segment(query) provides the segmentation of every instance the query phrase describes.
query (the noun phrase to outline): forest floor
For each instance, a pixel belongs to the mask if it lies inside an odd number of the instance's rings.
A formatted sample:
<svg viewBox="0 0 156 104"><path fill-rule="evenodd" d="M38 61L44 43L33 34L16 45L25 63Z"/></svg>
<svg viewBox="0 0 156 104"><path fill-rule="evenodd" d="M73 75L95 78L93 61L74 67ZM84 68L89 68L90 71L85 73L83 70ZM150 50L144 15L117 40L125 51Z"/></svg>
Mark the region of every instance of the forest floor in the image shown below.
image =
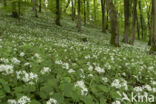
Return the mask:
<svg viewBox="0 0 156 104"><path fill-rule="evenodd" d="M117 48L113 47L109 44L110 34L104 34L98 29L88 25L87 27L82 26L82 33L77 33L76 23L72 21L70 17L64 17L61 22L62 26L60 27L55 25L54 16L41 13L38 18L32 17L32 13L22 17L20 21L7 16L1 15L0 18L0 104L6 104L7 101L11 102L11 100L19 103L23 96L27 98L26 102L31 102L31 104L46 104L46 102L56 102L59 104L112 104L120 104L119 101L123 104L131 104L131 94L132 94L151 95L155 96L156 90L156 56L148 54L149 48L146 43L140 41L136 41L134 46L121 43L121 47ZM139 99L137 99L132 103L137 103ZM147 104L150 104L149 99Z"/></svg>

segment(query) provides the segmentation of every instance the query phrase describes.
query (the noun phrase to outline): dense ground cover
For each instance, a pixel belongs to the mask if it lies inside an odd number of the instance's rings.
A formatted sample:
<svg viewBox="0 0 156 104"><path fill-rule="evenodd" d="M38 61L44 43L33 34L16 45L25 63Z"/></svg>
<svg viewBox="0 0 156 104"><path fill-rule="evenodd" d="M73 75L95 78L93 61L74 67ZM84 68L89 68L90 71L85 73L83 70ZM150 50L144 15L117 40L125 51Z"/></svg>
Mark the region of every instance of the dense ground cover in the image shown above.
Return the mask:
<svg viewBox="0 0 156 104"><path fill-rule="evenodd" d="M136 93L154 95L156 92L156 56L148 54L149 48L144 42L137 41L134 46L122 44L118 49L109 45L109 34L103 34L98 29L90 27L83 27L83 32L78 34L75 25L69 18L65 18L62 22L63 26L61 27L56 26L53 19L51 17L54 15L45 16L44 13L38 18L30 18L30 15L23 17L20 22L7 16L3 15L0 19L0 30L1 28L0 37L0 104L49 104L120 104L121 101L124 104L131 104L130 102L121 98L130 98L132 92Z"/></svg>

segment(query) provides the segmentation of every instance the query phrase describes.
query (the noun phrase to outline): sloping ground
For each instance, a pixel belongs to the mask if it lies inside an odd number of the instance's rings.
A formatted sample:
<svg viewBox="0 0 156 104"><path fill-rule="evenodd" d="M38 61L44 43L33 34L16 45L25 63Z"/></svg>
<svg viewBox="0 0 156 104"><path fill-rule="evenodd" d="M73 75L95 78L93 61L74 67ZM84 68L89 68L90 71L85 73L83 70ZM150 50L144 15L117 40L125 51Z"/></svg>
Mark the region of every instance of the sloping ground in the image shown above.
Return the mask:
<svg viewBox="0 0 156 104"><path fill-rule="evenodd" d="M131 93L138 94L138 92L142 95L155 95L156 91L156 56L148 55L149 48L145 44L138 41L135 44L135 46L125 45L121 43L121 48L115 48L109 45L109 41L110 39L109 34L103 34L98 30L100 29L83 27L83 33L78 33L74 23L69 18L65 18L62 22L63 26L59 27L54 24L53 15L48 17L43 13L38 19L34 18L28 15L22 19L20 23L16 20L5 16L0 17L0 27L1 31L0 48L0 103L3 104L11 103L8 104L16 104L12 102L20 104L32 103L30 104L112 104L110 103L117 104L131 104ZM133 103L139 102L137 97ZM149 100L147 104L150 104ZM24 102L26 103L19 103Z"/></svg>

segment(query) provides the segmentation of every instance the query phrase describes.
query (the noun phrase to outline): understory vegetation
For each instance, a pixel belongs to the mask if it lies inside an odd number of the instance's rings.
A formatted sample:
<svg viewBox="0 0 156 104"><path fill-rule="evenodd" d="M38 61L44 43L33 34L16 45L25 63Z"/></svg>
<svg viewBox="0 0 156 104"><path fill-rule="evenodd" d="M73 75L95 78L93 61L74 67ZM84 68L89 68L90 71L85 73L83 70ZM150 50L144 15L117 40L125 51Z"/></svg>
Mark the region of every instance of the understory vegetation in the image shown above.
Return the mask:
<svg viewBox="0 0 156 104"><path fill-rule="evenodd" d="M62 27L56 25L53 19L54 15L48 12L38 14L40 18L31 17L33 15L29 13L19 20L15 19L1 13L0 20L0 30L0 104L112 104L121 104L133 104L127 100L123 99L123 97L130 98L132 92L136 93L140 93L144 95L155 95L156 91L156 55L149 55L150 46L147 46L147 43L135 40L133 47L132 45L120 43L120 47L115 48L109 44L110 37L110 33L101 33L98 28L94 28L90 25L86 26L82 26L82 32L78 32L74 22L66 15L62 20Z"/></svg>

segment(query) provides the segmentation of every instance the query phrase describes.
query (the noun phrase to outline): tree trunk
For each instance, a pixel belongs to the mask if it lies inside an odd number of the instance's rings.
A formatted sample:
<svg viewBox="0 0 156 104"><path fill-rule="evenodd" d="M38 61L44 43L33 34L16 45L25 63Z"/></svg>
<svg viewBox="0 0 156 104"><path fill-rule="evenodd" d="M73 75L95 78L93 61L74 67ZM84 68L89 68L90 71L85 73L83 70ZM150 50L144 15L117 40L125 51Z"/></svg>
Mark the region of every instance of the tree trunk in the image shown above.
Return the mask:
<svg viewBox="0 0 156 104"><path fill-rule="evenodd" d="M96 22L96 8L97 10L96 5L96 0L94 0L94 22Z"/></svg>
<svg viewBox="0 0 156 104"><path fill-rule="evenodd" d="M142 10L141 0L139 0L139 5L140 17L141 30L141 35L143 40L144 32L143 19L143 15Z"/></svg>
<svg viewBox="0 0 156 104"><path fill-rule="evenodd" d="M119 32L118 25L117 12L113 3L112 0L106 0L106 4L107 10L109 10L110 19L111 25L111 38L110 43L114 46L118 47L119 45Z"/></svg>
<svg viewBox="0 0 156 104"><path fill-rule="evenodd" d="M35 17L38 17L37 10L36 8L37 4L36 0L32 0L33 8L33 12L34 10Z"/></svg>
<svg viewBox="0 0 156 104"><path fill-rule="evenodd" d="M78 23L77 21L78 32L81 32L81 14L80 11L81 13L80 7L81 9L81 5L80 0L78 0Z"/></svg>
<svg viewBox="0 0 156 104"><path fill-rule="evenodd" d="M86 25L86 0L82 0L84 1L84 25Z"/></svg>
<svg viewBox="0 0 156 104"><path fill-rule="evenodd" d="M4 6L5 8L7 5L7 0L3 0Z"/></svg>
<svg viewBox="0 0 156 104"><path fill-rule="evenodd" d="M106 32L105 25L105 0L101 0L101 7L102 11L101 9L102 13L102 32L106 33L104 32Z"/></svg>
<svg viewBox="0 0 156 104"><path fill-rule="evenodd" d="M150 52L156 54L156 0L152 0L152 44Z"/></svg>
<svg viewBox="0 0 156 104"><path fill-rule="evenodd" d="M42 0L39 0L39 11L41 14L42 10Z"/></svg>
<svg viewBox="0 0 156 104"><path fill-rule="evenodd" d="M107 31L109 27L109 23L107 22L109 22L109 18L108 14L109 14L107 9L107 13L106 11L107 14L106 19L106 29Z"/></svg>
<svg viewBox="0 0 156 104"><path fill-rule="evenodd" d="M130 43L131 44L133 45L134 43L136 31L136 22L137 10L136 11L137 4L137 0L133 0L133 15L132 28L132 35Z"/></svg>
<svg viewBox="0 0 156 104"><path fill-rule="evenodd" d="M61 14L60 13L60 0L56 0L56 22L55 20L56 24L56 25L61 26L60 21Z"/></svg>
<svg viewBox="0 0 156 104"><path fill-rule="evenodd" d="M75 16L74 12L75 10L74 5L74 1L72 0L72 19L74 22Z"/></svg>
<svg viewBox="0 0 156 104"><path fill-rule="evenodd" d="M124 0L124 10L125 22L124 21L125 25L124 28L125 28L124 32L125 30L124 35L123 42L126 43L128 43L129 31L129 10L130 12L129 8L130 10L129 5L130 5L129 2L130 4L129 0Z"/></svg>
<svg viewBox="0 0 156 104"><path fill-rule="evenodd" d="M15 1L13 1L12 4L12 17L14 18L18 18L19 17L17 11L17 5Z"/></svg>
<svg viewBox="0 0 156 104"><path fill-rule="evenodd" d="M137 24L137 28L138 40L140 40L140 31L139 22L138 15L136 16Z"/></svg>
<svg viewBox="0 0 156 104"><path fill-rule="evenodd" d="M90 0L87 0L87 20L90 20L90 9L88 8L90 8L89 4L90 6L89 1Z"/></svg>

